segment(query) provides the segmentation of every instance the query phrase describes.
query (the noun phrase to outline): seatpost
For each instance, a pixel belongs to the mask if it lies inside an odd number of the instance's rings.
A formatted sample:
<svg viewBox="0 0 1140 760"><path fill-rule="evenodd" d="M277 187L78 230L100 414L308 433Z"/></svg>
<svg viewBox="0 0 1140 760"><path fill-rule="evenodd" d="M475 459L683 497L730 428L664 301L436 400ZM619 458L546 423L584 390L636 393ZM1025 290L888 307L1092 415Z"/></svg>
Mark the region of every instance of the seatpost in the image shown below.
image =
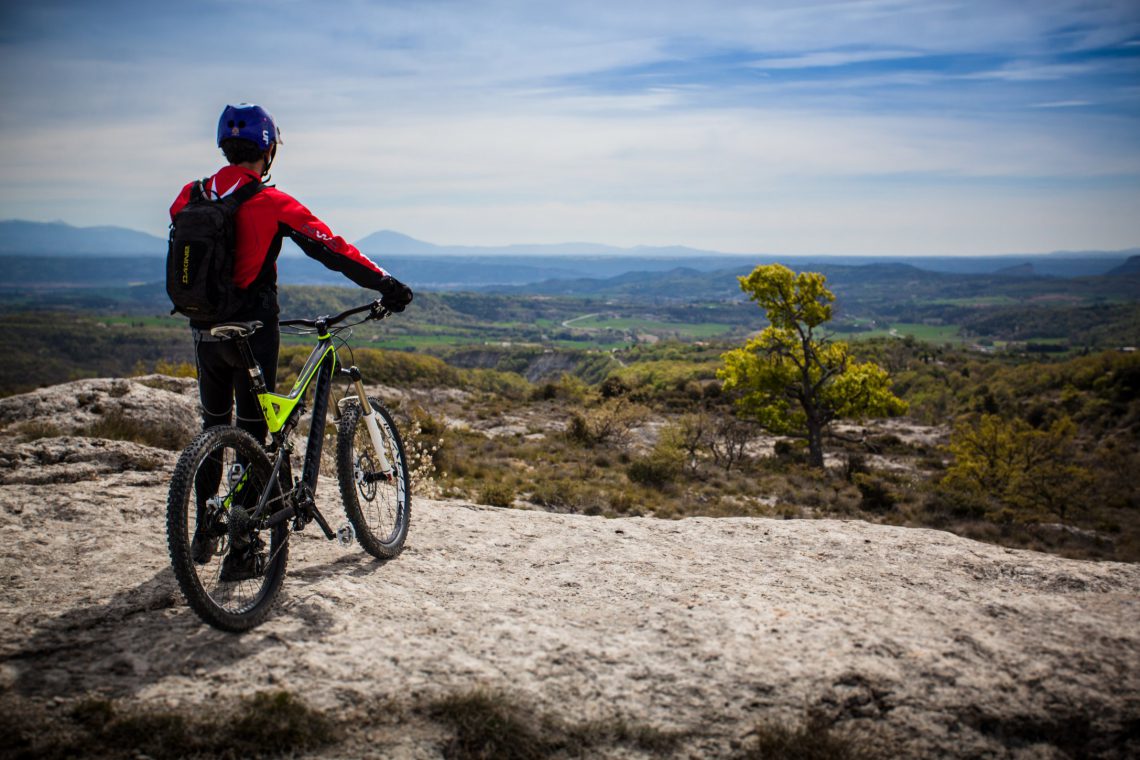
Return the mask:
<svg viewBox="0 0 1140 760"><path fill-rule="evenodd" d="M245 338L241 338L236 341L238 345L239 352L247 365L250 378L251 389L255 396L267 392L262 369L254 357L248 342Z"/></svg>

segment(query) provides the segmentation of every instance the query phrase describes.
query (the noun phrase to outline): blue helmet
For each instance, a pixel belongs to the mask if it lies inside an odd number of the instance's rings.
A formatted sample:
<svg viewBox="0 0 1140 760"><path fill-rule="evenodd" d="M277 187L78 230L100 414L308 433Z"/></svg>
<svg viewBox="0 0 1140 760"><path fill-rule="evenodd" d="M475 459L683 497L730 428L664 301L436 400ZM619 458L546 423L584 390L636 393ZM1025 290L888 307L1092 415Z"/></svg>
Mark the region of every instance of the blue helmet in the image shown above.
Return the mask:
<svg viewBox="0 0 1140 760"><path fill-rule="evenodd" d="M282 143L281 135L272 117L266 110L255 104L240 103L236 105L227 105L221 115L218 126L218 142L219 148L224 139L237 138L251 141L266 151L274 144Z"/></svg>

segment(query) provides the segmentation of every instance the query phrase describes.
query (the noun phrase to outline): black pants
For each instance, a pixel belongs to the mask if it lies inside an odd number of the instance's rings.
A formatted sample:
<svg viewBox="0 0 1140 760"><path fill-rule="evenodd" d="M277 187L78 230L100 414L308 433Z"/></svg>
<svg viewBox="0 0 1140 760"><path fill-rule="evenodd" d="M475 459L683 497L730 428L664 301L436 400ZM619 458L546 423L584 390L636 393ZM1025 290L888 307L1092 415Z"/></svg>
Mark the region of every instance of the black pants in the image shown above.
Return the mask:
<svg viewBox="0 0 1140 760"><path fill-rule="evenodd" d="M231 424L235 400L236 404L237 426L249 432L260 442L265 442L267 427L258 403L251 390L249 370L233 340L213 341L195 338L195 349L204 429L217 425ZM271 392L275 390L275 385L280 337L278 325L275 319L269 320L248 339L254 357L261 366L266 387Z"/></svg>
<svg viewBox="0 0 1140 760"><path fill-rule="evenodd" d="M260 443L264 444L268 428L251 388L249 368L233 340L216 341L195 331L195 350L204 428L231 424L236 399L237 426L253 435ZM275 319L270 319L248 339L254 357L261 367L267 390L274 391L280 338L279 328ZM216 494L221 482L223 464L219 455L215 454L200 466L195 476L197 523L200 527L204 520L204 506L208 498ZM248 494L256 496L251 489L247 489ZM244 465L243 457L237 463Z"/></svg>

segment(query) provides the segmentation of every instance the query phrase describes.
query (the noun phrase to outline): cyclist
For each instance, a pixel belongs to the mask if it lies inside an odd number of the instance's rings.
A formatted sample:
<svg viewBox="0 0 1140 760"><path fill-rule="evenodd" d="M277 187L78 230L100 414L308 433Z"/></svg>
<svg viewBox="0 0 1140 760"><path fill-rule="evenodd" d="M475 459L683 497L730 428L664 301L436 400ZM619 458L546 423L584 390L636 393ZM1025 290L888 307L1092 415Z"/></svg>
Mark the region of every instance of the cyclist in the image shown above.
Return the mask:
<svg viewBox="0 0 1140 760"><path fill-rule="evenodd" d="M327 227L302 204L278 188L268 185L240 205L235 218L234 284L245 292L245 305L229 321L260 321L264 325L248 340L254 355L262 369L267 390L274 391L279 345L276 261L285 235L292 239L304 253L359 285L379 292L385 309L401 312L412 300L412 291ZM237 425L264 443L267 426L251 390L246 366L232 342L214 338L208 330L212 325L191 321L204 427L230 424L236 398ZM256 104L226 105L218 122L217 142L228 162L206 182L207 190L213 198L223 198L248 183L266 180L282 139L280 132L270 113ZM238 553L235 546L223 561L222 580L240 580L258 575L255 552ZM203 496L198 505L198 528L191 546L195 562L207 563L216 550L218 536L209 537ZM194 181L185 185L169 210L172 218L190 201ZM214 493L221 478L221 464L202 478L214 478L214 484L199 482L198 494Z"/></svg>

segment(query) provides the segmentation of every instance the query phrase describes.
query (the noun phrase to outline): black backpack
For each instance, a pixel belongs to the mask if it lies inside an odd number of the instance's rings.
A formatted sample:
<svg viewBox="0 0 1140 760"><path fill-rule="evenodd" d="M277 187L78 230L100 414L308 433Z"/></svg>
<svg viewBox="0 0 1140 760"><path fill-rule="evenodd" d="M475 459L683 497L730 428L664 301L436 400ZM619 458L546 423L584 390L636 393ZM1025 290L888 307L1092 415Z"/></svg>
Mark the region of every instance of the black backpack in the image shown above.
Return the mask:
<svg viewBox="0 0 1140 760"><path fill-rule="evenodd" d="M220 200L211 199L206 189L208 178L194 183L188 203L177 213L171 225L166 270L166 289L174 307L171 313L180 312L195 322L216 323L231 318L246 305L246 291L235 284L233 278L236 238L234 221L239 206L265 187L261 182L250 182Z"/></svg>

